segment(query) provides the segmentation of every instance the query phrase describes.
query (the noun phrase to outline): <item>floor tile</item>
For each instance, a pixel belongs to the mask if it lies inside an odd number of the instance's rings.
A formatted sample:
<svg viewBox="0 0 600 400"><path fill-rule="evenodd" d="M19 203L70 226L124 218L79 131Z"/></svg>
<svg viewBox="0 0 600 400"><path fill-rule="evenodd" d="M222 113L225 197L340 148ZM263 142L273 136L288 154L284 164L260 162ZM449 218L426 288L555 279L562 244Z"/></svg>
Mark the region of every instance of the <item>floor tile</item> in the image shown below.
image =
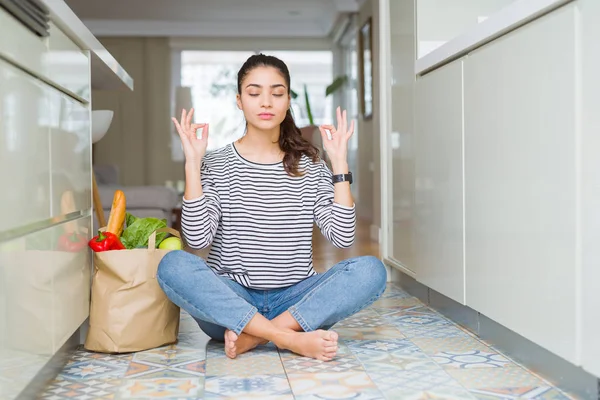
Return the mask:
<svg viewBox="0 0 600 400"><path fill-rule="evenodd" d="M389 322L379 315L375 313L372 315L355 315L344 320L340 322L333 328L334 332L338 328L370 328L390 325Z"/></svg>
<svg viewBox="0 0 600 400"><path fill-rule="evenodd" d="M234 396L227 396L210 393L205 393L203 400L222 400L226 399L231 400L295 400L293 395L290 390L287 394L269 395L265 395L260 393L256 394L250 392L243 394L238 394Z"/></svg>
<svg viewBox="0 0 600 400"><path fill-rule="evenodd" d="M200 348L186 347L178 345L172 345L137 353L133 357L133 361L138 362L148 362L154 364L167 366L187 362L202 360L206 359L206 352L204 348Z"/></svg>
<svg viewBox="0 0 600 400"><path fill-rule="evenodd" d="M70 358L73 363L78 362L89 361L96 360L105 363L117 365L128 365L133 358L133 353L123 354L108 354L92 352L87 351L81 347L78 351L77 349Z"/></svg>
<svg viewBox="0 0 600 400"><path fill-rule="evenodd" d="M431 309L427 307L422 304L418 304L411 307L399 309L393 308L381 308L377 309L377 313L383 316L388 317L393 317L407 315L423 315L421 314L430 315L440 315L436 311Z"/></svg>
<svg viewBox="0 0 600 400"><path fill-rule="evenodd" d="M351 372L323 373L303 374L288 374L289 381L294 395L296 399L358 399L362 400L379 399L383 398L383 395L375 385L366 372L361 372L353 371Z"/></svg>
<svg viewBox="0 0 600 400"><path fill-rule="evenodd" d="M506 388L480 389L472 389L471 393L476 399L485 400L496 400L500 399L504 400L521 399L550 400L569 400L569 398L561 392L556 389L549 386L542 386L538 387L528 387Z"/></svg>
<svg viewBox="0 0 600 400"><path fill-rule="evenodd" d="M390 324L398 327L401 331L406 328L441 326L450 326L451 324L447 319L437 314L429 314L415 313L413 314L408 314L397 316L384 316L385 320Z"/></svg>
<svg viewBox="0 0 600 400"><path fill-rule="evenodd" d="M71 379L60 376L51 382L41 397L43 399L111 399L122 383L122 379L92 379L84 381Z"/></svg>
<svg viewBox="0 0 600 400"><path fill-rule="evenodd" d="M83 361L71 363L64 368L60 375L65 378L81 380L100 379L115 379L124 376L127 370L127 365L123 364L119 364L117 365L95 360L91 360L87 361Z"/></svg>
<svg viewBox="0 0 600 400"><path fill-rule="evenodd" d="M179 378L201 377L205 375L205 363L204 359L199 361L186 361L179 364L170 365L168 366L143 362L132 362L129 366L128 370L125 376L128 379L136 378L137 379Z"/></svg>
<svg viewBox="0 0 600 400"><path fill-rule="evenodd" d="M214 398L215 395L238 398L249 395L255 396L258 398L264 398L267 396L272 396L291 395L290 385L285 375L255 375L246 377L228 376L211 376L207 375L205 379L205 390L206 398Z"/></svg>
<svg viewBox="0 0 600 400"><path fill-rule="evenodd" d="M432 338L432 339L456 337L471 338L468 332L454 325L448 324L441 325L409 326L398 327L398 328L406 338Z"/></svg>
<svg viewBox="0 0 600 400"><path fill-rule="evenodd" d="M244 354L232 359L226 357L212 358L208 358L206 366L206 375L213 376L226 376L247 377L256 375L258 372L264 375L272 375L270 374L280 375L285 373L284 368L276 352L274 355L263 355L251 356Z"/></svg>
<svg viewBox="0 0 600 400"><path fill-rule="evenodd" d="M440 365L445 368L458 368L462 369L481 368L501 368L515 365L501 354L477 350L473 350L471 351L462 352L442 351L430 357Z"/></svg>
<svg viewBox="0 0 600 400"><path fill-rule="evenodd" d="M360 371L365 371L360 361L352 354L347 355L338 355L333 360L325 362L306 357L295 357L283 358L283 365L287 374L315 373L320 372L337 372Z"/></svg>
<svg viewBox="0 0 600 400"><path fill-rule="evenodd" d="M427 354L432 355L442 351L465 352L476 350L483 351L495 352L481 342L470 336L466 336L462 337L432 338L419 337L411 338L410 340Z"/></svg>
<svg viewBox="0 0 600 400"><path fill-rule="evenodd" d="M404 338L404 335L397 328L390 326L379 326L375 327L359 327L351 328L341 327L339 328L335 327L334 330L338 333L341 340L358 340L381 339L389 339Z"/></svg>
<svg viewBox="0 0 600 400"><path fill-rule="evenodd" d="M519 367L511 367L507 368L484 368L462 369L448 369L446 372L460 383L460 384L469 389L484 388L504 388L527 387L535 387L547 385L546 383L536 376Z"/></svg>
<svg viewBox="0 0 600 400"><path fill-rule="evenodd" d="M471 394L443 370L441 368L436 370L420 369L416 369L397 371L392 375L383 371L373 372L368 372L375 383L385 395L386 399L474 399L473 395Z"/></svg>
<svg viewBox="0 0 600 400"><path fill-rule="evenodd" d="M396 310L412 308L417 306L422 307L423 303L419 300L413 297L399 298L381 298L372 305L373 310L378 311L381 309L396 309Z"/></svg>
<svg viewBox="0 0 600 400"><path fill-rule="evenodd" d="M196 377L192 378L169 378L147 379L125 379L118 390L116 398L123 399L165 399L169 398L174 399L195 399L202 398L203 394L203 377Z"/></svg>
<svg viewBox="0 0 600 400"><path fill-rule="evenodd" d="M407 339L382 339L380 340L347 340L346 342L353 352L357 354L364 352L378 352L389 353L399 351L420 351L418 347L414 343Z"/></svg>
<svg viewBox="0 0 600 400"><path fill-rule="evenodd" d="M440 369L439 365L422 352L396 352L392 353L380 352L364 352L357 355L358 358L368 372L375 371L385 371L389 374L393 375L396 370L419 369Z"/></svg>

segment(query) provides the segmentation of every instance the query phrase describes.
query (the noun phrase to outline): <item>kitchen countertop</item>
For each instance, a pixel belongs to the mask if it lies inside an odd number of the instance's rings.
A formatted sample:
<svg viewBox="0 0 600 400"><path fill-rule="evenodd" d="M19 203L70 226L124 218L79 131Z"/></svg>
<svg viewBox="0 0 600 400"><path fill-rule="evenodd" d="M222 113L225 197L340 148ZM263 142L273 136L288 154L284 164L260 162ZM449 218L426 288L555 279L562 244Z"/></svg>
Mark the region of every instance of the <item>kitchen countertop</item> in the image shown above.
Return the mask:
<svg viewBox="0 0 600 400"><path fill-rule="evenodd" d="M419 75L423 74L452 60L465 55L476 48L520 26L573 0L520 0L510 4L463 34L447 42L433 51L415 61L415 73Z"/></svg>
<svg viewBox="0 0 600 400"><path fill-rule="evenodd" d="M50 16L52 21L74 42L84 50L89 50L91 54L91 81L93 89L103 89L107 90L118 89L126 89L133 90L133 79L83 23L63 0L42 0L43 4L50 10Z"/></svg>

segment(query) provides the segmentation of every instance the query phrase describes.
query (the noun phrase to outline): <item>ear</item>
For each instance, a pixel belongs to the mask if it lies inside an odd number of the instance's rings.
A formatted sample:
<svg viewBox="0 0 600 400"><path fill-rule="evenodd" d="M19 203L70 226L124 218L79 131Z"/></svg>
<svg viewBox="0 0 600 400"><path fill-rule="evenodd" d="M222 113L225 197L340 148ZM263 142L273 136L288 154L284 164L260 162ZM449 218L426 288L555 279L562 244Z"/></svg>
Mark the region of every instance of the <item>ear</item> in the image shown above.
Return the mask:
<svg viewBox="0 0 600 400"><path fill-rule="evenodd" d="M237 94L236 97L236 101L238 109L243 110L241 101L241 97L240 94Z"/></svg>

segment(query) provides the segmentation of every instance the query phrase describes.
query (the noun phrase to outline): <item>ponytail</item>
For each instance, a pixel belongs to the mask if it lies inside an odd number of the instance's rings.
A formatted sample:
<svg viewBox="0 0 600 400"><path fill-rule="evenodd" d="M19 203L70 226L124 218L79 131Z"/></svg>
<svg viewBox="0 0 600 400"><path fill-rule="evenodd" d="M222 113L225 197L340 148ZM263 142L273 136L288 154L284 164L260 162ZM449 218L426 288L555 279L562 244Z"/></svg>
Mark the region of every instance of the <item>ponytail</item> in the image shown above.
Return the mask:
<svg viewBox="0 0 600 400"><path fill-rule="evenodd" d="M296 125L290 109L288 109L285 117L280 126L279 146L285 154L283 160L284 167L289 176L300 176L304 174L299 169L299 162L303 154L310 158L314 164L319 161L319 150L307 140L302 137L300 129Z"/></svg>

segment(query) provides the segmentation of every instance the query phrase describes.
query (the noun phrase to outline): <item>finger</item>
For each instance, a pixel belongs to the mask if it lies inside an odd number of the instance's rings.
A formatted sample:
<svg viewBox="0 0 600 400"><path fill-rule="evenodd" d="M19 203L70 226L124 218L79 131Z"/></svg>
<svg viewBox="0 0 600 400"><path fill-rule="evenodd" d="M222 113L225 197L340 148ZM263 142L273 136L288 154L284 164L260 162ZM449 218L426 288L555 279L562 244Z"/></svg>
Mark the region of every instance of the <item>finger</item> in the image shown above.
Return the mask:
<svg viewBox="0 0 600 400"><path fill-rule="evenodd" d="M184 142L188 139L177 119L173 117L172 120L174 124L182 142Z"/></svg>
<svg viewBox="0 0 600 400"><path fill-rule="evenodd" d="M182 109L181 117L180 122L181 127L184 129L186 128L185 122L186 120L187 113L185 109Z"/></svg>
<svg viewBox="0 0 600 400"><path fill-rule="evenodd" d="M344 132L344 135L347 131L348 126L347 121L347 114L346 110L343 110L342 117L342 130L340 131Z"/></svg>
<svg viewBox="0 0 600 400"><path fill-rule="evenodd" d="M348 132L348 138L350 138L354 132L354 119L352 119L350 125Z"/></svg>
<svg viewBox="0 0 600 400"><path fill-rule="evenodd" d="M191 126L192 122L193 114L194 114L194 110L195 109L191 108L189 113L188 114L186 122L187 126Z"/></svg>
<svg viewBox="0 0 600 400"><path fill-rule="evenodd" d="M325 129L332 135L336 133L336 128L332 125L320 125Z"/></svg>
<svg viewBox="0 0 600 400"><path fill-rule="evenodd" d="M336 110L337 122L337 130L340 131L341 131L341 118L342 120L341 112L341 108L338 106Z"/></svg>
<svg viewBox="0 0 600 400"><path fill-rule="evenodd" d="M329 140L333 139L331 137L331 135L323 126L319 126L319 130L320 130L323 141Z"/></svg>
<svg viewBox="0 0 600 400"><path fill-rule="evenodd" d="M179 135L182 135L183 133L182 129L179 123L176 118L172 117L172 120L174 124Z"/></svg>
<svg viewBox="0 0 600 400"><path fill-rule="evenodd" d="M206 123L201 134L201 138L208 139L209 131L209 125L210 124Z"/></svg>
<svg viewBox="0 0 600 400"><path fill-rule="evenodd" d="M202 130L200 136L199 138L197 134L198 129L202 128L202 129L204 128L206 124L205 123L201 123L199 124L191 124L191 131L190 135L194 138L198 138L201 139L202 137Z"/></svg>

